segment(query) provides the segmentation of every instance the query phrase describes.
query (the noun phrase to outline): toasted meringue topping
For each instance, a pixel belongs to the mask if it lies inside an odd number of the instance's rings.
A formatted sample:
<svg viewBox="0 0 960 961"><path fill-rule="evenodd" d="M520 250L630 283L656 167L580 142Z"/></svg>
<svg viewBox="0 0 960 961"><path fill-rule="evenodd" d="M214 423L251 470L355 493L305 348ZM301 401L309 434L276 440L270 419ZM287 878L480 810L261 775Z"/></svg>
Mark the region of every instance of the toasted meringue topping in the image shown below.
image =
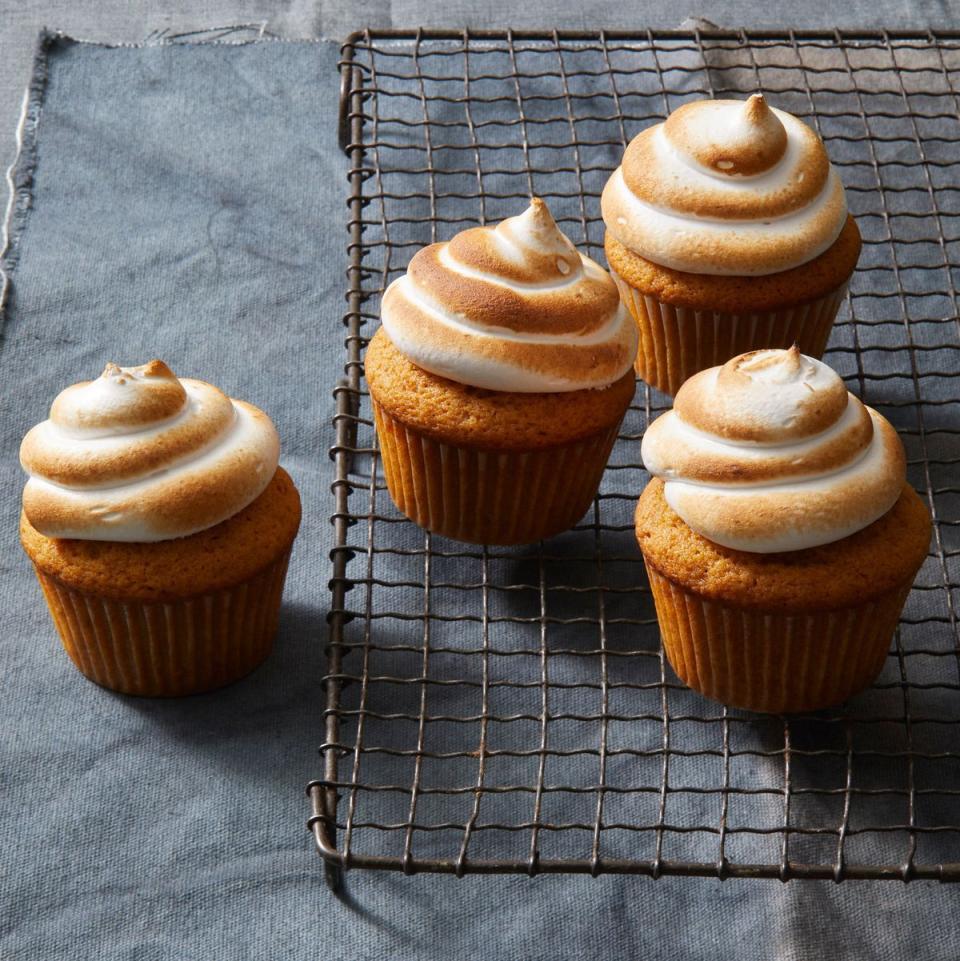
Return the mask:
<svg viewBox="0 0 960 961"><path fill-rule="evenodd" d="M621 164L604 187L601 206L607 228L620 243L646 259L666 267L693 273L724 275L763 275L794 268L819 256L836 240L847 218L845 191L817 134L791 114L771 108L759 93L747 100L703 100L685 104L672 113L665 122L646 129L629 144Z"/></svg>
<svg viewBox="0 0 960 961"><path fill-rule="evenodd" d="M498 391L525 392L558 392L605 387L620 379L632 366L637 346L636 328L622 304L614 282L598 264L579 253L559 229L542 200L534 199L525 214L506 220L494 228L481 227L464 230L447 243L428 246L414 256L405 275L393 282L382 297L382 324L397 348L419 367L460 383Z"/></svg>
<svg viewBox="0 0 960 961"><path fill-rule="evenodd" d="M254 406L231 399L204 381L179 378L159 359L140 366L127 368L108 363L100 378L64 389L53 402L48 420L32 428L23 440L20 451L21 464L30 477L23 494L24 513L34 528L49 537L115 541L150 542L185 536L216 525L244 509L267 487L277 468L280 442L269 418Z"/></svg>
<svg viewBox="0 0 960 961"><path fill-rule="evenodd" d="M641 451L647 470L664 480L666 501L691 529L722 546L758 553L795 551L837 541L867 526L889 511L900 495L906 476L905 456L899 437L886 419L848 393L841 379L825 364L803 355L794 347L789 350L760 350L737 356L722 366L703 371L683 383L672 410L659 418L645 431Z"/></svg>

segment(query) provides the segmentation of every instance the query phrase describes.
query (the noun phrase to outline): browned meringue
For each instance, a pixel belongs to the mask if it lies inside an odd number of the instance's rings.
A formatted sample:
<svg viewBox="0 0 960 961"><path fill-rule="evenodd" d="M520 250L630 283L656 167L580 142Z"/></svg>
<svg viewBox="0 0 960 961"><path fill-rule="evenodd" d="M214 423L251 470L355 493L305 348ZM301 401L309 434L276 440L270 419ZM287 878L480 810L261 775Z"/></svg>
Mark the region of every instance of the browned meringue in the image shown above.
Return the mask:
<svg viewBox="0 0 960 961"><path fill-rule="evenodd" d="M534 199L526 212L495 226L464 230L447 243L429 245L414 256L405 275L393 282L382 297L382 324L397 348L418 367L463 384L507 392L556 392L605 387L617 381L631 368L637 348L637 333L611 278L597 263L580 254L558 228L543 200Z"/></svg>
<svg viewBox="0 0 960 961"><path fill-rule="evenodd" d="M839 376L823 363L802 355L796 347L789 350L760 350L737 356L722 366L700 372L685 382L676 396L674 409L656 420L645 433L641 454L648 471L663 479L666 502L694 530L718 544L740 550L763 553L799 550L839 540L864 528L887 512L897 500L905 483L906 465L901 441L888 421L848 392Z"/></svg>
<svg viewBox="0 0 960 961"><path fill-rule="evenodd" d="M817 134L794 116L768 106L763 96L757 93L746 101L704 100L683 104L662 123L642 131L627 147L622 163L604 187L602 207L606 227L620 243L646 259L669 268L694 273L722 275L764 275L794 268L819 256L836 240L848 216L844 189Z"/></svg>
<svg viewBox="0 0 960 961"><path fill-rule="evenodd" d="M23 494L24 513L35 529L49 537L115 541L148 542L185 536L213 526L240 512L267 487L277 468L280 442L269 418L256 407L230 398L206 382L177 378L164 362L156 360L142 366L125 368L109 363L99 379L74 385L61 392L51 405L50 418L32 429L21 442L20 461L30 477Z"/></svg>

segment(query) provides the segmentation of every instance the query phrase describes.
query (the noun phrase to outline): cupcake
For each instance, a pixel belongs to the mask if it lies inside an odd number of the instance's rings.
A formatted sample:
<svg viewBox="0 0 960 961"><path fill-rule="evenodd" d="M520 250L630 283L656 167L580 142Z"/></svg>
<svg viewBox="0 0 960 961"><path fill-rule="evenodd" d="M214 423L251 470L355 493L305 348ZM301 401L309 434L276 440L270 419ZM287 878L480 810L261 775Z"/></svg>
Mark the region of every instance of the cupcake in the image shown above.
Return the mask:
<svg viewBox="0 0 960 961"><path fill-rule="evenodd" d="M932 522L925 505L905 480L905 455L897 433L884 418L852 396L832 369L792 348L750 352L690 378L678 392L673 409L652 423L641 444L644 463L654 477L642 493L636 512L636 532L650 581L666 655L682 681L705 695L730 706L775 713L813 710L839 703L870 684L880 671L914 577L927 555Z"/></svg>
<svg viewBox="0 0 960 961"><path fill-rule="evenodd" d="M595 495L620 424L634 394L635 328L609 275L591 259L581 255L557 227L543 201L535 198L527 211L496 226L467 229L447 243L429 245L414 256L405 275L393 282L382 297L382 325L367 348L365 366L388 491L399 509L425 529L470 543L505 544L530 543L569 528L584 514Z"/></svg>
<svg viewBox="0 0 960 961"><path fill-rule="evenodd" d="M771 108L759 93L746 101L706 100L688 103L674 111L665 122L646 129L632 141L602 194L606 254L611 272L641 333L636 372L649 384L673 396L689 376L752 349L798 345L804 354L821 358L861 248L859 231L847 211L844 188L817 134L790 114Z"/></svg>
<svg viewBox="0 0 960 961"><path fill-rule="evenodd" d="M130 694L169 696L196 693L228 684L254 669L270 653L289 556L300 521L300 498L289 476L278 466L279 440L271 420L255 406L230 398L202 380L178 379L162 361L157 361L126 369L109 363L99 379L66 388L53 402L49 419L33 428L21 443L21 463L30 477L23 491L20 540L32 563L67 653L82 673L103 687Z"/></svg>

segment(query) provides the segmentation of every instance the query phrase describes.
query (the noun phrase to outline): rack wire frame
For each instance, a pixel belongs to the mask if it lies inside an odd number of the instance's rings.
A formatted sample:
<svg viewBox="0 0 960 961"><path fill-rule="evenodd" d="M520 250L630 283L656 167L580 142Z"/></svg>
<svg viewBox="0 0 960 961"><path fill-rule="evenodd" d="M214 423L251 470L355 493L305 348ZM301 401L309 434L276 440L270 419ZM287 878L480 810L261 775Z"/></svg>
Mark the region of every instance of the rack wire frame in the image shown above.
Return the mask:
<svg viewBox="0 0 960 961"><path fill-rule="evenodd" d="M332 888L348 867L451 873L605 873L765 878L960 880L960 628L960 300L960 163L950 153L960 141L960 33L608 32L432 31L359 31L345 41L341 63L340 142L350 161L345 366L335 397L333 546L321 777L308 784L311 829ZM378 321L379 296L419 246L513 213L535 192L546 198L576 245L602 257L599 190L631 136L690 97L748 94L760 88L817 128L840 170L864 237L864 255L826 356L854 391L894 421L907 447L910 478L931 507L934 541L892 644L887 666L874 687L844 707L804 717L757 716L713 704L684 689L665 662L639 554L629 548L631 507L644 481L638 443L644 426L670 403L641 382L593 509L568 538L517 549L474 548L419 532L392 507L378 472L376 440L363 381L363 350ZM499 736L527 724L529 740ZM523 702L513 710L502 706L504 693ZM386 629L399 624L400 644Z"/></svg>

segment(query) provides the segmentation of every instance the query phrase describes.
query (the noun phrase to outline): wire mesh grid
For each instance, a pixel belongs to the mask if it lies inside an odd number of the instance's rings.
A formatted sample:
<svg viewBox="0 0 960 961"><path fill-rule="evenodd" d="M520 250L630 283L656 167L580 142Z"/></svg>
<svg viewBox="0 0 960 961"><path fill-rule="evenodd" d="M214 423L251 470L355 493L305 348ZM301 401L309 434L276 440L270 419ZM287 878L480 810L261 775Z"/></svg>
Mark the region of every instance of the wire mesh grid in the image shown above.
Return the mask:
<svg viewBox="0 0 960 961"><path fill-rule="evenodd" d="M449 872L568 872L797 878L960 878L960 636L956 620L960 576L960 329L956 273L960 268L960 36L829 35L420 33L356 33L344 46L341 139L350 160L348 297L345 378L336 391L335 524L322 777L309 784L312 829L334 885L343 866ZM909 477L935 515L935 537L877 683L841 708L797 717L760 716L718 706L684 688L665 661L632 523L633 505L647 479L638 456L642 431L670 402L641 382L592 509L570 533L523 548L475 548L420 531L395 510L384 487L362 370L363 349L378 324L379 296L420 246L521 211L532 194L545 198L568 237L602 262L600 192L630 138L688 99L758 91L817 128L841 174L865 247L826 357L852 390L894 422L907 448Z"/></svg>

